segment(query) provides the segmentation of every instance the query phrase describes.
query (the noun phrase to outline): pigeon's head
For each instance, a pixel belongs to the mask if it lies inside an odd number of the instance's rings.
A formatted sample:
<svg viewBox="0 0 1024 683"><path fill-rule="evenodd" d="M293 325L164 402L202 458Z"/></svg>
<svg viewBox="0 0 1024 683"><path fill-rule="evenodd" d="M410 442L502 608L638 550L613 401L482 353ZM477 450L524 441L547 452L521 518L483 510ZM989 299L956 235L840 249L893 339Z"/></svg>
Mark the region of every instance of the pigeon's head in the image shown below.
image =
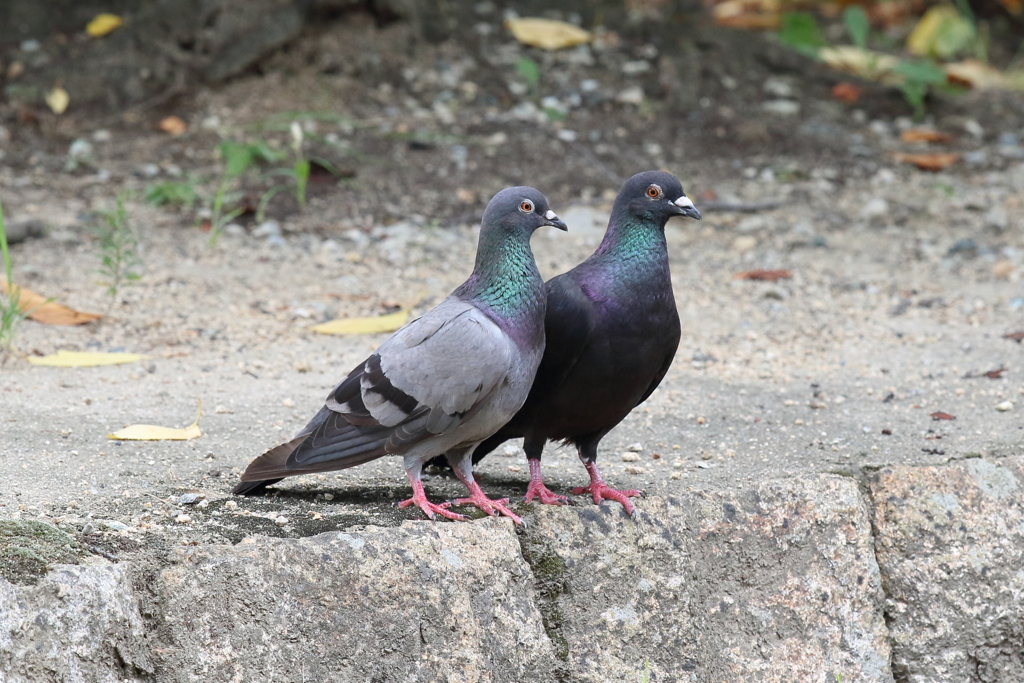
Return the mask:
<svg viewBox="0 0 1024 683"><path fill-rule="evenodd" d="M663 226L671 216L686 216L700 220L701 216L691 200L687 197L679 180L671 174L663 171L648 171L634 175L622 187L615 202L615 212L625 211L634 217L652 220Z"/></svg>
<svg viewBox="0 0 1024 683"><path fill-rule="evenodd" d="M567 226L549 207L545 196L533 187L520 186L503 189L492 198L485 210L483 218L483 227L500 226L507 230L520 231L528 237L533 231L542 226L552 226L564 231L567 230Z"/></svg>

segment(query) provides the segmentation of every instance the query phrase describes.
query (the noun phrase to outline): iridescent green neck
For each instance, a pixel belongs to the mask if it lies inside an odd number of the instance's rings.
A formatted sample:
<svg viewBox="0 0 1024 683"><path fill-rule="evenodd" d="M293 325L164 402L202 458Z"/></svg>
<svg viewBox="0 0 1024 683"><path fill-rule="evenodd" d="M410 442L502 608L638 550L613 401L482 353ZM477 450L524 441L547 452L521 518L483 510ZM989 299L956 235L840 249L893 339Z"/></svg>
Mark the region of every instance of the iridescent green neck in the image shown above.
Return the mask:
<svg viewBox="0 0 1024 683"><path fill-rule="evenodd" d="M500 318L513 319L522 314L533 310L543 290L543 283L535 262L527 236L519 234L509 234L501 229L482 233L478 248L474 270L468 280L454 292L462 299L472 301L491 311Z"/></svg>
<svg viewBox="0 0 1024 683"><path fill-rule="evenodd" d="M619 217L614 214L602 241L594 255L629 260L640 258L650 258L652 253L666 254L666 241L664 231L664 221L658 222L651 218L628 215Z"/></svg>

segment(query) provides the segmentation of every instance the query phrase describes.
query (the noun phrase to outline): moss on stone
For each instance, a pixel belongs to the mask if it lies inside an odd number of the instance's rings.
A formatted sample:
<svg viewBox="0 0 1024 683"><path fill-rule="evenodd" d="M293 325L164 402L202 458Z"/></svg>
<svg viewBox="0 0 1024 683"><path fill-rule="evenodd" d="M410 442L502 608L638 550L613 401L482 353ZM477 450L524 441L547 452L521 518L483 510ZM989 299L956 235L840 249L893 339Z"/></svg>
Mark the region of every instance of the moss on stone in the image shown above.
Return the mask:
<svg viewBox="0 0 1024 683"><path fill-rule="evenodd" d="M34 520L0 519L0 576L12 583L20 585L34 585L49 569L54 563L78 563L78 546L70 535L51 525Z"/></svg>

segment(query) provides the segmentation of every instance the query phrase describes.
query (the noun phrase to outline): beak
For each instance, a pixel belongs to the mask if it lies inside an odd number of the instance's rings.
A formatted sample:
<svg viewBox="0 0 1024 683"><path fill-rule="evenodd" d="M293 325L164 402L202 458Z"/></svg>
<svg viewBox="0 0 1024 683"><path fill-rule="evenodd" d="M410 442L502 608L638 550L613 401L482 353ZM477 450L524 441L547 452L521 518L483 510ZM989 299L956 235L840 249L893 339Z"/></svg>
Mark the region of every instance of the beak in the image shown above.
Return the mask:
<svg viewBox="0 0 1024 683"><path fill-rule="evenodd" d="M675 209L676 214L700 220L702 218L700 213L689 198L683 195L673 202L669 202Z"/></svg>
<svg viewBox="0 0 1024 683"><path fill-rule="evenodd" d="M546 222L543 224L555 227L563 231L567 231L568 229L567 225L557 216L553 210L548 210L544 215Z"/></svg>

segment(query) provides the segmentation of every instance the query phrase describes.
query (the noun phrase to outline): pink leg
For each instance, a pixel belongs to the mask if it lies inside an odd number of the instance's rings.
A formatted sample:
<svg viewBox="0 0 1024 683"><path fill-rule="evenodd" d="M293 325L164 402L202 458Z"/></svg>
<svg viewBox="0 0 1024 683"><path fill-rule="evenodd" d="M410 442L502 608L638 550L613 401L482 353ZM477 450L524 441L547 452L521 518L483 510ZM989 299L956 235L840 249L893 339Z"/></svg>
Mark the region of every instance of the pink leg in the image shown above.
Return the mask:
<svg viewBox="0 0 1024 683"><path fill-rule="evenodd" d="M426 515L431 520L435 520L435 513L452 520L467 520L466 516L446 510L452 504L447 502L439 504L433 504L427 500L421 480L408 471L407 472L408 477L413 490L413 497L398 503L398 508L405 508L414 505L418 506Z"/></svg>
<svg viewBox="0 0 1024 683"><path fill-rule="evenodd" d="M565 496L555 494L548 489L543 482L540 460L530 459L528 460L530 471L530 483L525 498L525 502L531 502L534 496L538 497L540 503L552 505L561 505L569 499Z"/></svg>
<svg viewBox="0 0 1024 683"><path fill-rule="evenodd" d="M590 476L591 484L585 487L576 487L571 491L575 495L591 493L595 504L600 504L603 499L613 500L622 504L626 511L631 517L635 516L635 508L627 498L642 495L639 490L616 490L607 486L600 475L596 462L586 462L585 466Z"/></svg>
<svg viewBox="0 0 1024 683"><path fill-rule="evenodd" d="M471 493L469 498L456 499L454 503L458 505L467 504L475 505L489 515L493 516L501 514L511 518L516 524L523 524L522 519L505 506L509 499L488 499L471 474L467 478L458 468L454 468L454 472Z"/></svg>

